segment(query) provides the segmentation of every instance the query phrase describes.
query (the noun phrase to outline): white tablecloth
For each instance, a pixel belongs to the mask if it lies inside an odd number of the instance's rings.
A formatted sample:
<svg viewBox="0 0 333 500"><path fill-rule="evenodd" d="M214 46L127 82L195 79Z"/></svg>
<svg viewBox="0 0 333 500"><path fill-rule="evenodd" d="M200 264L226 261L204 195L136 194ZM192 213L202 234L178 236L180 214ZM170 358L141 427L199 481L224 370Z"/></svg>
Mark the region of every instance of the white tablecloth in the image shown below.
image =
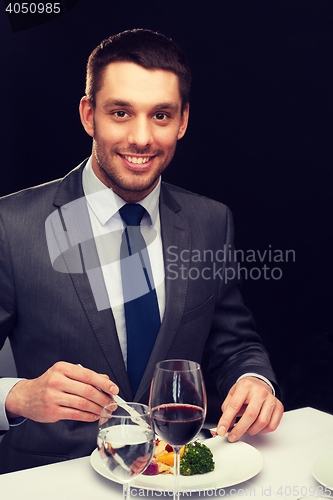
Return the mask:
<svg viewBox="0 0 333 500"><path fill-rule="evenodd" d="M314 478L311 471L314 460L326 451L333 450L333 416L311 408L305 408L285 413L278 429L273 433L251 437L246 435L242 440L258 449L264 457L264 466L261 472L249 481L218 492L218 497L239 496L247 498L267 498L296 500L302 496L325 493L325 489ZM91 468L89 456L80 459L13 473L0 476L0 498L6 500L117 500L122 498L122 486L100 476ZM152 492L132 489L132 498L153 498ZM199 493L191 492L191 499L210 498L216 494L213 490ZM154 498L171 498L168 493L158 492ZM326 493L333 497L333 491L326 489ZM182 498L190 498L187 494Z"/></svg>

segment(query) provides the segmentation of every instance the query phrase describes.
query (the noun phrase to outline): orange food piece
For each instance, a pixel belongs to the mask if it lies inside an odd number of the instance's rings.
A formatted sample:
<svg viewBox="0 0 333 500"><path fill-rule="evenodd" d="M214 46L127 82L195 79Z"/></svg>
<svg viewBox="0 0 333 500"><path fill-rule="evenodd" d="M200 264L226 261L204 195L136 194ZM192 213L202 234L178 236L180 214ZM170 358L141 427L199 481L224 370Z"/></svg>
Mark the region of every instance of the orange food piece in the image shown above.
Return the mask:
<svg viewBox="0 0 333 500"><path fill-rule="evenodd" d="M173 466L174 464L174 453L173 451L168 453L160 455L158 458L158 461L170 466ZM185 445L181 448L180 452L180 456L181 458L184 452L185 446Z"/></svg>

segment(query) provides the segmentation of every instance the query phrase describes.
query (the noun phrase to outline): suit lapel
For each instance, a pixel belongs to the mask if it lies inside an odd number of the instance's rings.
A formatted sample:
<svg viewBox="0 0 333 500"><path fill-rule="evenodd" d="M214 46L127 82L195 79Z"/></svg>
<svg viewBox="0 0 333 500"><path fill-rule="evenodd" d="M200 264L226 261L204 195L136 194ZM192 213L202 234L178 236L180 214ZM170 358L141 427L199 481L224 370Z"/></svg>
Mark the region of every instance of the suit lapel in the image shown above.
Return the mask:
<svg viewBox="0 0 333 500"><path fill-rule="evenodd" d="M181 208L171 195L166 185L163 182L161 188L160 211L161 227L165 273L165 286L166 300L164 316L161 325L150 359L135 398L137 401L143 396L149 387L153 376L156 363L165 358L177 332L183 313L187 291L188 279L186 279L189 263L179 257L183 250L190 251L191 245L189 223L187 219L180 215Z"/></svg>
<svg viewBox="0 0 333 500"><path fill-rule="evenodd" d="M73 284L91 327L96 337L113 374L113 381L122 388L122 396L129 401L133 398L119 342L113 315L110 307L105 307L101 310L97 310L96 301L86 272L70 273ZM62 179L53 203L58 209L65 231L70 224L70 229L75 230L75 238L78 243L83 235L93 240L92 230L88 210L84 198L82 183L82 171L86 163L86 161ZM94 280L96 284L96 290L100 289L104 302L104 306L106 306L107 294L101 268L97 267L94 271ZM95 245L89 245L89 260L98 260L97 251ZM63 257L70 271L73 264L70 252L64 252ZM73 208L73 203L80 199L80 210ZM86 260L82 254L82 248L79 244L83 267Z"/></svg>

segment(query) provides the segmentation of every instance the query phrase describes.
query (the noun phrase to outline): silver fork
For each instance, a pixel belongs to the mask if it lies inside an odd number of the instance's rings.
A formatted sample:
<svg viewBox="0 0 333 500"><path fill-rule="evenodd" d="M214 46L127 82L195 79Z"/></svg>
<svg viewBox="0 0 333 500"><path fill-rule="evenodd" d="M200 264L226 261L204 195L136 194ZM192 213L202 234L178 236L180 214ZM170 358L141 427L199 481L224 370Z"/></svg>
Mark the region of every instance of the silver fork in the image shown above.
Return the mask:
<svg viewBox="0 0 333 500"><path fill-rule="evenodd" d="M110 397L114 400L114 402L127 411L131 417L131 420L135 423L145 428L150 428L150 427L147 422L144 421L139 413L125 402L120 396L116 395L111 395L111 396L100 389L100 388L96 387L96 389ZM83 367L80 363L78 366Z"/></svg>

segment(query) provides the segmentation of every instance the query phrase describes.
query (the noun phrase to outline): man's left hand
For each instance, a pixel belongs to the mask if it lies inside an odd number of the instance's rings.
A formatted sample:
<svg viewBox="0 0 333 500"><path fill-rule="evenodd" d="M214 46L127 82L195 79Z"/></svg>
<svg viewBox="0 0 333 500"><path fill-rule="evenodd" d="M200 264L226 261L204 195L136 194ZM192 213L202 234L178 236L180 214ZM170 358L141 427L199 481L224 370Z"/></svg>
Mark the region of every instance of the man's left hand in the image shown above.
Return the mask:
<svg viewBox="0 0 333 500"><path fill-rule="evenodd" d="M222 405L222 410L223 414L218 424L217 431L220 436L224 436L231 428L228 437L229 442L235 442L246 432L250 435L254 435L258 433L266 433L274 431L278 426L282 417L284 409L282 404L272 393L272 389L267 383L260 379L253 377L244 377L234 384ZM234 426L237 417L241 417L235 426Z"/></svg>

